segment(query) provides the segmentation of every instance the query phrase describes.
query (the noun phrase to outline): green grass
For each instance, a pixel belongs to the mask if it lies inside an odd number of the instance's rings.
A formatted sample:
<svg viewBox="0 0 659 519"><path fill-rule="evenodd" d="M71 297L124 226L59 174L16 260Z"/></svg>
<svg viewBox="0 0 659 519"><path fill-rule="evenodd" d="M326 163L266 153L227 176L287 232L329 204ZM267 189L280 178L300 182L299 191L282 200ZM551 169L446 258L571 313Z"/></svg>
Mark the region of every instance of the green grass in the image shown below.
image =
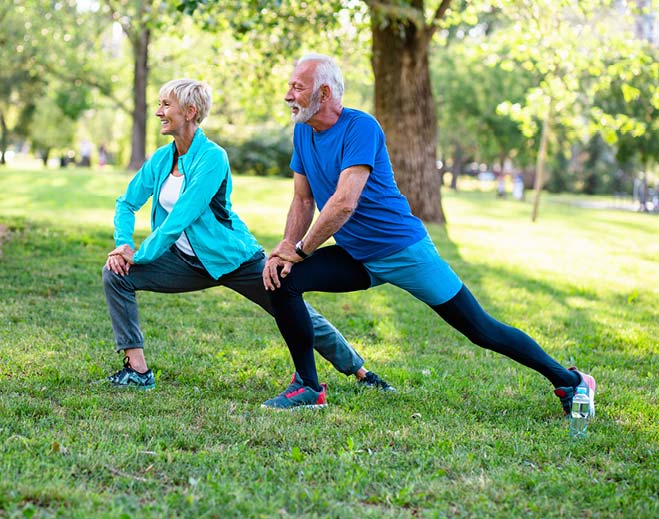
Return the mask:
<svg viewBox="0 0 659 519"><path fill-rule="evenodd" d="M0 223L8 227L0 267L0 517L42 518L293 517L655 518L659 516L659 260L659 216L581 209L544 194L538 223L530 223L530 204L496 199L492 192L444 192L447 227L429 227L439 249L491 314L532 334L559 362L589 371L598 379L598 414L585 441L571 442L557 400L545 378L505 358L473 346L412 297L390 286L347 295L312 294L308 298L347 335L375 370L400 389L395 395L364 391L319 360L320 378L328 383L330 407L320 412L273 413L258 407L286 384L293 366L272 319L225 288L184 295L139 294L148 359L159 380L155 392L112 391L102 380L122 363L115 352L100 280L101 265L112 246L113 199L122 192L130 176L118 172L1 170L0 183ZM234 206L266 248L274 246L281 233L292 186L289 180L234 177ZM148 213L139 213L138 236L148 233Z"/></svg>

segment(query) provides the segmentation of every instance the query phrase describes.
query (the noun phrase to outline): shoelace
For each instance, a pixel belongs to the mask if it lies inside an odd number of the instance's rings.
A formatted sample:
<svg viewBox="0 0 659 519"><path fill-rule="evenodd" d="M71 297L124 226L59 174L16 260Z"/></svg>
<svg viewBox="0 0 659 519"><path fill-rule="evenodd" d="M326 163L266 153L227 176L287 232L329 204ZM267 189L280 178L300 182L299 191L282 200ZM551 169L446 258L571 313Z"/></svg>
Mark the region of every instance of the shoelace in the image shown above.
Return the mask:
<svg viewBox="0 0 659 519"><path fill-rule="evenodd" d="M129 357L125 356L123 360L123 367L121 370L114 374L109 377L111 380L115 381L119 379L127 370L132 370L130 363Z"/></svg>

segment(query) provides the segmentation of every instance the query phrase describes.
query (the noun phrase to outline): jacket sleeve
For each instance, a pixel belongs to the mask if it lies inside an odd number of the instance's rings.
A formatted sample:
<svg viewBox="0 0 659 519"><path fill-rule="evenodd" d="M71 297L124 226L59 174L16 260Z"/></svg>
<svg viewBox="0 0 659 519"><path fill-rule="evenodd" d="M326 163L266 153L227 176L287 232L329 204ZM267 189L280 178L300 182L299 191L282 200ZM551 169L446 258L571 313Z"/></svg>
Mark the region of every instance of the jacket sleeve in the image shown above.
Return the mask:
<svg viewBox="0 0 659 519"><path fill-rule="evenodd" d="M114 236L116 246L127 244L135 248L133 237L135 222L135 213L146 203L153 193L155 179L151 160L148 160L138 171L129 184L125 193L116 200L114 222L115 231Z"/></svg>
<svg viewBox="0 0 659 519"><path fill-rule="evenodd" d="M223 180L227 177L229 169L228 160L225 151L218 148L205 151L184 173L186 177L184 190L169 214L157 228L144 240L134 257L135 263L147 263L156 259L166 251L177 240L181 233L206 211L212 199L217 192Z"/></svg>

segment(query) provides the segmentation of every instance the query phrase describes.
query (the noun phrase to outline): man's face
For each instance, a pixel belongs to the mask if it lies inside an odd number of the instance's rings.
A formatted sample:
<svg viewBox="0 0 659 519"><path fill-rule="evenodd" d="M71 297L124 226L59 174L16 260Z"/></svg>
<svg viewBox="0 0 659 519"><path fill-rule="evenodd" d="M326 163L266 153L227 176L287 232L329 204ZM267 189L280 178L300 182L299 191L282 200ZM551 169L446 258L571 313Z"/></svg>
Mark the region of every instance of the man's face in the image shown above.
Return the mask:
<svg viewBox="0 0 659 519"><path fill-rule="evenodd" d="M316 65L314 62L304 62L295 67L288 84L289 88L285 98L285 100L291 109L291 117L294 123L303 123L308 121L320 110L320 88L314 91L314 73Z"/></svg>

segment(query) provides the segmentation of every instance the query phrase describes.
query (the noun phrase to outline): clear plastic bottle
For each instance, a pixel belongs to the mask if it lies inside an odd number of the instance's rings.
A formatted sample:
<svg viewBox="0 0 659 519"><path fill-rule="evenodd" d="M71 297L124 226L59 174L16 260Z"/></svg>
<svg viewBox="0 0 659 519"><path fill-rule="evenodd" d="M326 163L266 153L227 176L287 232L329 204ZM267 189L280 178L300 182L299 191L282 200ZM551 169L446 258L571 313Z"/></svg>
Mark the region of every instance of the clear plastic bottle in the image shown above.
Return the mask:
<svg viewBox="0 0 659 519"><path fill-rule="evenodd" d="M587 427L590 416L590 400L587 394L587 388L579 387L573 398L572 405L570 425L570 435L574 438L580 438L586 436Z"/></svg>

